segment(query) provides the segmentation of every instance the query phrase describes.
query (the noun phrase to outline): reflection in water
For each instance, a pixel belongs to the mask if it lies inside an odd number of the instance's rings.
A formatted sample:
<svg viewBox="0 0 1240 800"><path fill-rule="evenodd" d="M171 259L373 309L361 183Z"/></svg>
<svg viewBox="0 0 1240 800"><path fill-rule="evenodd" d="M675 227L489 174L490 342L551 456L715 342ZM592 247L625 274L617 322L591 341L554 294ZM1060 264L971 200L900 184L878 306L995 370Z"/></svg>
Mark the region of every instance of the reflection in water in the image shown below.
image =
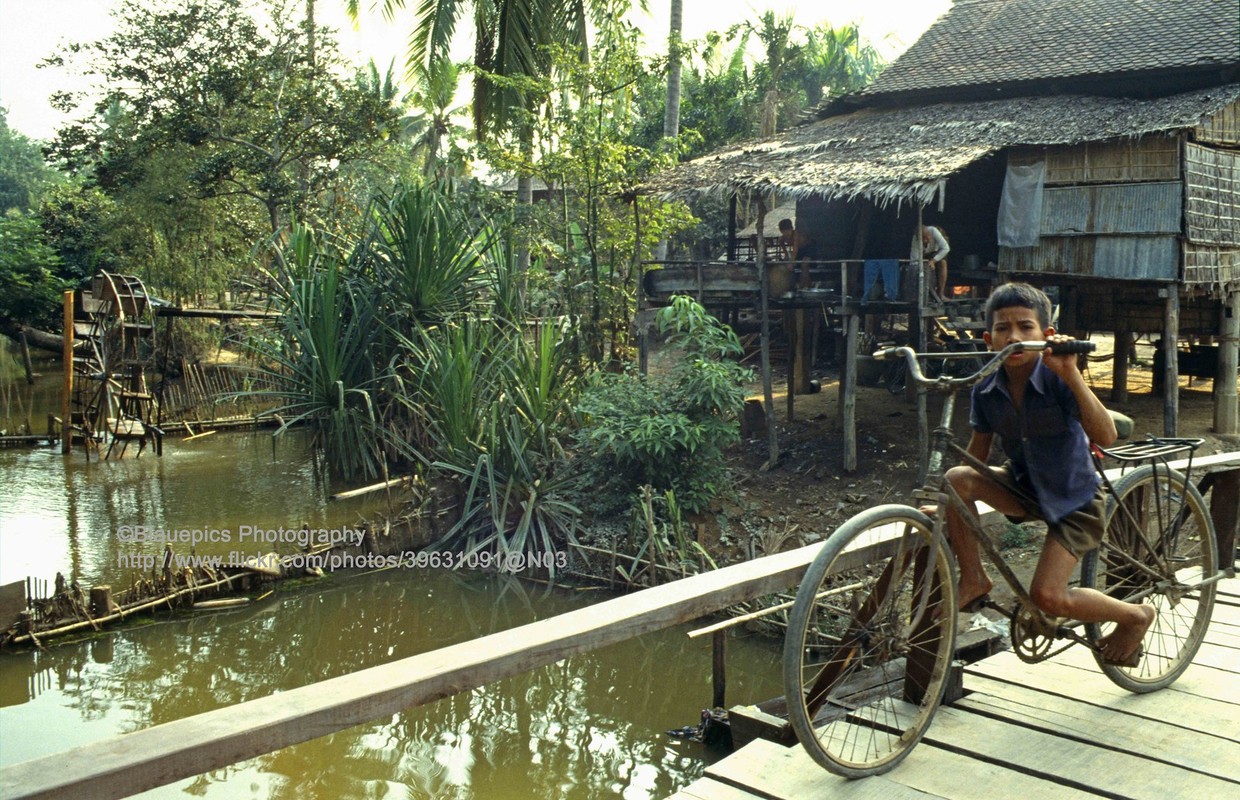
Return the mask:
<svg viewBox="0 0 1240 800"><path fill-rule="evenodd" d="M695 723L710 698L710 642L687 639L682 628L631 641L149 792L152 797L363 798L641 798L665 797L701 774L706 754L699 745L669 738L664 731ZM0 764L10 764L377 665L543 618L601 599L599 592L535 591L519 581L426 570L400 569L349 577L337 575L298 589L282 585L270 599L238 611L174 615L41 652L0 653ZM164 456L88 464L80 453L65 459L56 449L0 450L0 583L61 572L84 586L107 582L123 589L131 574L116 563L125 552L159 552L159 545L126 544L116 537L120 526L213 527L315 525L336 528L373 515L384 506L380 498L328 505L326 479L295 438L273 448L268 432L168 443ZM756 702L779 693L777 655L769 643L733 639L728 646L729 703Z"/></svg>
<svg viewBox="0 0 1240 800"><path fill-rule="evenodd" d="M671 739L663 731L694 722L710 695L710 643L688 640L682 628L617 645L462 694L153 791L149 796L174 796L184 791L216 797L252 796L278 798L402 796L420 798L664 798L702 773L704 753L700 746ZM0 710L0 762L12 763L122 731L135 730L395 660L563 612L598 598L596 593L530 592L514 579L462 575L444 571L395 570L332 580L328 590L282 590L276 599L236 612L188 616L34 654L0 656L0 682L10 694L32 667L54 676L52 689L23 704ZM778 666L770 645L733 639L728 650L730 702L752 702L775 694ZM38 736L11 735L38 730Z"/></svg>

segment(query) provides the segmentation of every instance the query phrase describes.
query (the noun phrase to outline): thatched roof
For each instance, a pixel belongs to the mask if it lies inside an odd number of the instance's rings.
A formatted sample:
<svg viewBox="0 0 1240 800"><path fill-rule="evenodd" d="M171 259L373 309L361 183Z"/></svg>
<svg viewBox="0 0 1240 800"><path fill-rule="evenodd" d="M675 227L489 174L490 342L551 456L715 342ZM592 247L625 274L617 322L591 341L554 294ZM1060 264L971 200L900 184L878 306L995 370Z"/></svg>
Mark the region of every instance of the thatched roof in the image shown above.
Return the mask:
<svg viewBox="0 0 1240 800"><path fill-rule="evenodd" d="M820 196L827 199L867 197L881 204L896 202L930 203L944 180L977 160L1014 146L1048 146L1126 138L1193 127L1240 96L1240 83L1231 85L1150 100L1137 100L1075 95L1019 98L973 103L945 103L912 108L868 109L799 126L767 140L751 140L716 151L658 175L637 189L638 193L685 199L701 195L772 191L794 197Z"/></svg>
<svg viewBox="0 0 1240 800"><path fill-rule="evenodd" d="M1186 73L1208 71L1216 77L1209 83L1218 83L1219 69L1240 66L1240 8L1234 0L960 0L862 93L862 98L892 95L932 94L964 87L986 87L992 92L1002 86L1026 86L1054 80L1062 88L1076 78L1087 78L1094 82L1126 76L1182 76Z"/></svg>

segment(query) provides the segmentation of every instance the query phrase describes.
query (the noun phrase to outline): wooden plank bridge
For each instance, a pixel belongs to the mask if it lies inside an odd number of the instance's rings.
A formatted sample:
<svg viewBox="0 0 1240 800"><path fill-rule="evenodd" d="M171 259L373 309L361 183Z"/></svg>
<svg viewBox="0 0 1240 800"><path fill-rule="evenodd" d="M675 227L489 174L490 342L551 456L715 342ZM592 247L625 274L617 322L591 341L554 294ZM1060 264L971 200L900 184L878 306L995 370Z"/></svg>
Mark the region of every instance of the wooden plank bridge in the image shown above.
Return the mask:
<svg viewBox="0 0 1240 800"><path fill-rule="evenodd" d="M1084 648L1075 647L1044 663L1027 665L1009 650L965 667L965 698L939 710L923 741L905 761L885 775L851 781L832 775L812 761L802 748L757 739L706 770L706 775L675 794L671 800L799 800L812 797L851 798L948 798L952 800L1004 796L1035 798L1109 797L1164 799L1240 796L1240 578L1222 581L1206 641L1185 674L1168 689L1144 695L1131 694L1109 682Z"/></svg>

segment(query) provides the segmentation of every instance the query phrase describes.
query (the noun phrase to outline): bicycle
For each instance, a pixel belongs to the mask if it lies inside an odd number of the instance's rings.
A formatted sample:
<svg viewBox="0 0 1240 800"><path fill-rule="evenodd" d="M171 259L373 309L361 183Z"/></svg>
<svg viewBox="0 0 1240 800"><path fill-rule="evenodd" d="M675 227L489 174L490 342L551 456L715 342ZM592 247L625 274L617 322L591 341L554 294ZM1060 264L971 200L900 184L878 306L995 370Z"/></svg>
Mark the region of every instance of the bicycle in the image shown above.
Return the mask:
<svg viewBox="0 0 1240 800"><path fill-rule="evenodd" d="M934 431L927 476L912 505L886 504L859 513L837 528L808 568L790 612L782 662L789 718L801 744L818 764L843 777L857 778L889 771L908 755L925 734L943 698L952 668L957 612L954 556L947 544L944 513L927 516L917 505L954 506L1016 598L1010 609L990 603L1008 618L1013 649L1022 660L1036 664L1078 643L1089 647L1106 676L1128 691L1147 692L1168 686L1187 668L1206 634L1220 572L1212 520L1191 478L1191 455L1202 439L1151 439L1105 449L1093 445L1093 456L1108 497L1102 545L1081 559L1079 583L1125 600L1153 603L1159 615L1143 639L1144 658L1132 668L1105 663L1095 643L1110 626L1048 618L1035 604L982 526L944 478L943 459L950 451L994 481L990 468L953 441L950 428L956 392L994 374L1013 351L1047 349L1048 342L1016 342L997 352L977 371L961 377L923 375L918 358L954 358L953 353L918 354L906 346L880 351L875 358L901 357L917 385L945 394L940 426ZM1103 458L1116 459L1126 467L1114 483L1103 473ZM1053 345L1059 353L1093 351L1091 342L1075 341ZM1186 471L1170 469L1167 458L1188 452ZM1032 498L1020 498L1028 509L1037 511ZM977 358L977 353L960 353L954 357Z"/></svg>

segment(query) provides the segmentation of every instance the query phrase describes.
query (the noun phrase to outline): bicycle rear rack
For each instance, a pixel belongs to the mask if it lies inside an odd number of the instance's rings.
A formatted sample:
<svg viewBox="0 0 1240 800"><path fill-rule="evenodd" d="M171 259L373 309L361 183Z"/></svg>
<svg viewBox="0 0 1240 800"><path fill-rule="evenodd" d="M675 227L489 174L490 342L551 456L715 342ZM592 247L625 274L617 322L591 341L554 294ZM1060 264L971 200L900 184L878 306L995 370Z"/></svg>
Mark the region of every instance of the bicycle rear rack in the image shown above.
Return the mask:
<svg viewBox="0 0 1240 800"><path fill-rule="evenodd" d="M1152 437L1146 440L1128 443L1110 449L1098 448L1105 456L1126 462L1134 462L1158 459L1164 461L1171 456L1186 452L1190 453L1189 458L1191 464L1191 455L1205 440L1198 438L1156 438Z"/></svg>

